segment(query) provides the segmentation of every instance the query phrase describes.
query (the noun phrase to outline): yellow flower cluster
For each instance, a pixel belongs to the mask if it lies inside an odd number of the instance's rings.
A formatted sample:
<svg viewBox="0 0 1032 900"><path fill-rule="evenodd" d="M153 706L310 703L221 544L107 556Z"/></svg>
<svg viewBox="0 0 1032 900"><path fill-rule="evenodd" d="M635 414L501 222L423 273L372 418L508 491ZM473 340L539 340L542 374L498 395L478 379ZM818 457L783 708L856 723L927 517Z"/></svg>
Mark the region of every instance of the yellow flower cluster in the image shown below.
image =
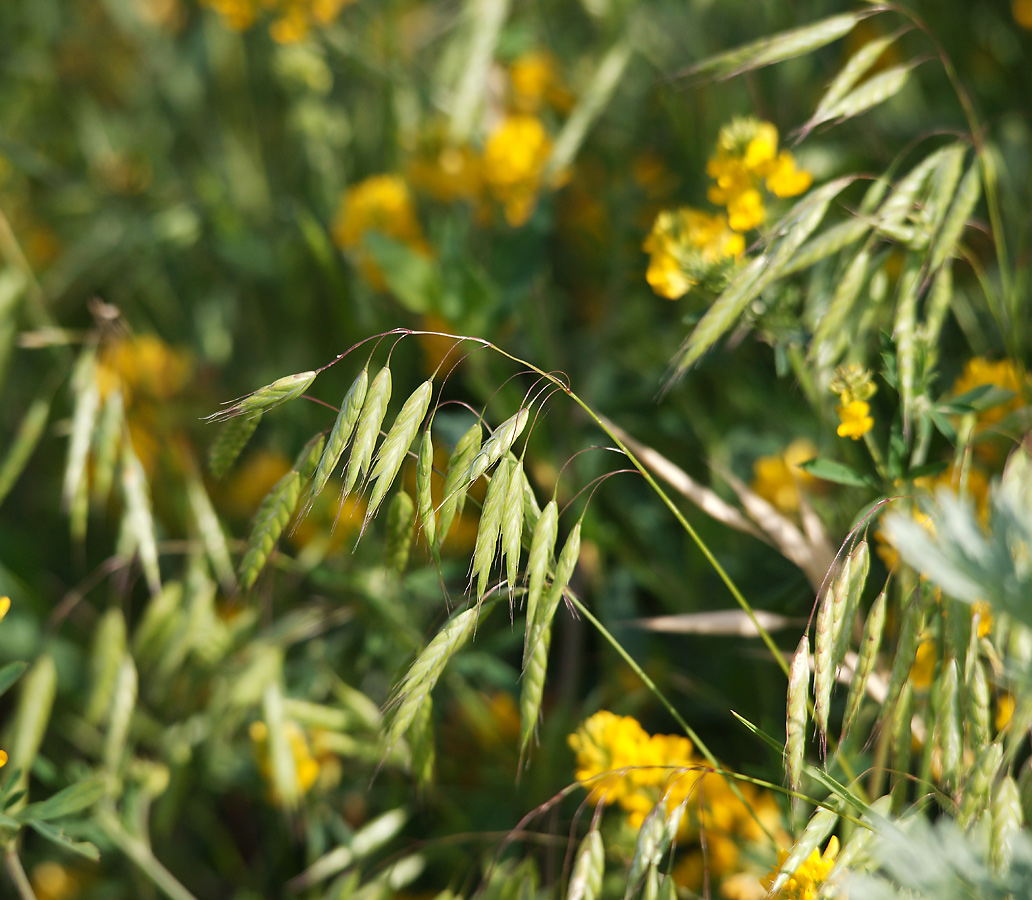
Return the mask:
<svg viewBox="0 0 1032 900"><path fill-rule="evenodd" d="M688 207L660 212L643 245L643 250L651 255L645 278L656 293L669 299L677 299L708 277L724 260L737 257L745 250L744 238L730 229L724 214L711 214Z"/></svg>
<svg viewBox="0 0 1032 900"><path fill-rule="evenodd" d="M825 882L833 866L839 850L838 838L832 835L823 854L815 848L810 855L795 871L777 892L767 896L772 900L816 900L820 889ZM763 879L763 885L769 891L789 854L788 850L780 850L778 854L778 863L771 873Z"/></svg>
<svg viewBox="0 0 1032 900"><path fill-rule="evenodd" d="M514 228L526 223L532 213L543 182L545 166L552 152L552 142L541 120L534 115L515 113L504 118L488 137L483 150L482 172L485 185L495 200L501 204L506 221Z"/></svg>
<svg viewBox="0 0 1032 900"><path fill-rule="evenodd" d="M744 804L724 777L714 772L704 760L695 754L690 739L673 735L649 735L633 717L622 716L603 710L588 718L567 741L576 754L575 776L590 792L588 799L596 803L617 804L626 812L629 826L637 830L646 816L661 799L670 810L687 800L687 815L682 819L678 839L683 841L703 834L707 851L691 850L682 858L675 876L679 883L695 887L702 885L704 870L713 878L721 879L733 872L740 860L739 843L762 840L765 831L781 836L780 814L774 796L745 782L738 785Z"/></svg>
<svg viewBox="0 0 1032 900"><path fill-rule="evenodd" d="M483 147L479 152L469 145L454 145L438 129L432 127L422 139L407 169L413 185L440 201L466 200L476 203L478 219L485 221L490 217L490 199L500 205L505 220L511 227L519 227L529 221L542 187L558 187L564 179L562 174L550 185L545 185L545 169L554 144L541 116L546 106L564 115L572 107L573 96L562 81L555 58L547 51L533 50L516 58L508 68L509 93L506 112L488 131Z"/></svg>
<svg viewBox="0 0 1032 900"><path fill-rule="evenodd" d="M215 10L228 28L238 31L248 30L263 13L273 17L269 29L270 36L277 42L283 44L292 44L303 40L314 25L326 25L335 20L342 8L354 0L200 0L204 4Z"/></svg>
<svg viewBox="0 0 1032 900"><path fill-rule="evenodd" d="M991 407L980 411L977 415L978 430L983 430L991 427L1024 404L1022 380L1017 369L1012 361L1006 359L998 362L992 362L982 357L976 357L967 362L963 372L956 380L953 387L953 395L958 396L980 387L990 386L1013 392L1015 396Z"/></svg>
<svg viewBox="0 0 1032 900"><path fill-rule="evenodd" d="M320 774L320 763L312 754L307 737L298 725L289 721L284 724L285 735L293 758L298 788L301 794L307 793L315 783ZM277 805L282 802L273 783L272 764L270 756L268 727L263 721L257 720L250 725L249 733L253 742L258 769L269 786L270 796Z"/></svg>
<svg viewBox="0 0 1032 900"><path fill-rule="evenodd" d="M386 287L384 275L365 246L364 239L368 232L377 232L406 245L419 254L426 255L431 254L417 217L414 203L406 182L399 175L384 175L371 176L349 187L342 197L333 229L334 240L337 245L353 254L360 271L370 285L380 291Z"/></svg>
<svg viewBox="0 0 1032 900"><path fill-rule="evenodd" d="M812 488L820 484L820 480L800 468L801 464L815 458L817 454L817 447L809 439L796 439L781 454L760 457L753 463L754 479L751 487L754 492L784 513L794 513L800 508L800 488Z"/></svg>
<svg viewBox="0 0 1032 900"><path fill-rule="evenodd" d="M855 365L839 366L830 384L830 390L839 395L841 405L835 408L841 422L836 431L839 436L858 440L873 428L873 418L870 414L870 405L866 402L876 392L876 388L867 370Z"/></svg>
<svg viewBox="0 0 1032 900"><path fill-rule="evenodd" d="M708 200L727 209L729 225L734 231L745 232L758 227L767 218L761 188L779 198L796 196L807 190L812 182L812 175L797 168L792 154L784 150L778 152L778 133L774 124L751 118L737 118L720 130L716 154L707 162L707 174L717 182L709 189Z"/></svg>

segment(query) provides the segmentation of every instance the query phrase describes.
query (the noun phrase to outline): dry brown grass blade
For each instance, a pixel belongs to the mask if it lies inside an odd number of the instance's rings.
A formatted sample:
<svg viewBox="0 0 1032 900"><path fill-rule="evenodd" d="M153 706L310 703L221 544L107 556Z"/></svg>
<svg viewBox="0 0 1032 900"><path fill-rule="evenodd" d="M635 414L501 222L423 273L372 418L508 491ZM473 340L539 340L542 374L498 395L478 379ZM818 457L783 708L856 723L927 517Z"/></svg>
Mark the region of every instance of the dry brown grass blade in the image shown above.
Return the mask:
<svg viewBox="0 0 1032 900"><path fill-rule="evenodd" d="M675 464L650 447L636 440L620 427L601 415L599 420L625 445L632 451L642 464L708 515L720 522L769 544L773 542L756 525L711 490L697 482Z"/></svg>

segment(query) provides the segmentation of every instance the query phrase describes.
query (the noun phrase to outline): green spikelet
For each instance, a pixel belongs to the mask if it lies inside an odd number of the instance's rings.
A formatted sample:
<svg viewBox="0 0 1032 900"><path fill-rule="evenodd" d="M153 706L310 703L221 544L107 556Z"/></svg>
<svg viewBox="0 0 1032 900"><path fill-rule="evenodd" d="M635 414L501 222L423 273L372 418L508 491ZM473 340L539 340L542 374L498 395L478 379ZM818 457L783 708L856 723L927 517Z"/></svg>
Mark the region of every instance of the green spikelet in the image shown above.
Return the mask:
<svg viewBox="0 0 1032 900"><path fill-rule="evenodd" d="M438 527L439 544L443 543L447 536L456 515L461 514L464 507L468 485L464 479L470 463L481 450L482 430L479 422L473 425L461 436L454 449L450 459L443 492L443 499L440 509Z"/></svg>
<svg viewBox="0 0 1032 900"><path fill-rule="evenodd" d="M209 451L207 460L209 470L215 478L222 478L236 461L253 434L261 420L261 412L249 416L230 419L223 425Z"/></svg>
<svg viewBox="0 0 1032 900"><path fill-rule="evenodd" d="M355 429L368 390L368 368L363 368L350 387L341 405L338 415L327 439L326 446L317 466L305 504L306 509L310 508L315 499L325 486L342 455Z"/></svg>
<svg viewBox="0 0 1032 900"><path fill-rule="evenodd" d="M415 521L415 503L406 491L399 491L393 499L388 509L387 534L385 548L385 567L402 574L407 567L413 538Z"/></svg>

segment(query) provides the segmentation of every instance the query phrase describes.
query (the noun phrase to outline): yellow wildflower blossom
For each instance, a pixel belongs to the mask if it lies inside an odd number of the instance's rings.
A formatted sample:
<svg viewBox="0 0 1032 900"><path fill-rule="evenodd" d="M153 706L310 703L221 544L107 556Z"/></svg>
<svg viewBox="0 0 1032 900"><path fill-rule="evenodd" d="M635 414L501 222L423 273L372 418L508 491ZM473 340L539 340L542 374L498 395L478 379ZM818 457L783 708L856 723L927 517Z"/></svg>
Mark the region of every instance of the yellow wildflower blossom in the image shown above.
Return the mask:
<svg viewBox="0 0 1032 900"><path fill-rule="evenodd" d="M778 152L778 133L774 124L750 118L739 118L722 128L718 137L716 154L707 162L707 172L716 183L708 191L709 201L727 208L730 227L739 233L751 230L765 222L766 214L761 188L779 198L796 196L809 188L812 182L811 174L797 168L792 154L787 151Z"/></svg>
<svg viewBox="0 0 1032 900"><path fill-rule="evenodd" d="M353 253L361 273L372 287L382 290L387 286L383 274L364 245L364 237L369 232L376 232L405 244L418 253L425 255L429 253L407 184L399 175L377 175L368 178L352 186L344 193L333 229L333 237L338 246Z"/></svg>
<svg viewBox="0 0 1032 900"><path fill-rule="evenodd" d="M236 31L245 31L254 24L260 13L266 12L274 16L269 28L270 35L278 44L295 44L307 37L313 24L326 25L333 21L345 5L354 0L201 0L202 4L209 6L219 15L226 27Z"/></svg>
<svg viewBox="0 0 1032 900"><path fill-rule="evenodd" d="M933 680L938 661L938 648L934 639L926 636L919 645L909 675L910 684L915 691L926 691L930 686Z"/></svg>
<svg viewBox="0 0 1032 900"><path fill-rule="evenodd" d="M823 855L815 848L810 855L795 871L776 893L771 896L771 900L816 900L820 888L825 882L839 852L839 843L836 836L831 836ZM762 881L763 886L769 890L776 879L781 867L790 855L788 850L778 850L778 865Z"/></svg>
<svg viewBox="0 0 1032 900"><path fill-rule="evenodd" d="M552 142L539 118L524 113L507 116L488 138L483 151L483 178L491 194L502 206L506 221L513 227L519 227L526 223L533 211L542 183L544 168L552 150Z"/></svg>
<svg viewBox="0 0 1032 900"><path fill-rule="evenodd" d="M992 629L993 622L992 609L990 604L984 601L972 603L971 608L972 621L975 628L977 637L981 638L989 635Z"/></svg>
<svg viewBox="0 0 1032 900"><path fill-rule="evenodd" d="M93 880L92 873L51 861L45 861L33 866L30 875L30 883L36 900L72 900L72 898L82 896L89 883Z"/></svg>
<svg viewBox="0 0 1032 900"><path fill-rule="evenodd" d="M953 387L953 395L957 396L981 387L990 386L1013 392L1015 396L990 408L979 411L977 415L977 422L979 430L985 429L997 423L1007 415L1023 405L1023 386L1017 369L1011 360L992 362L981 357L968 360L962 374L956 380Z"/></svg>
<svg viewBox="0 0 1032 900"><path fill-rule="evenodd" d="M1011 5L1012 16L1017 24L1025 29L1032 30L1032 0L1012 0Z"/></svg>
<svg viewBox="0 0 1032 900"><path fill-rule="evenodd" d="M631 793L629 782L624 777L632 766L637 766L641 747L648 739L648 735L635 718L619 716L603 709L585 721L577 731L569 736L568 743L576 755L575 778L590 789L590 798L594 803L603 800L607 804L612 804Z"/></svg>
<svg viewBox="0 0 1032 900"><path fill-rule="evenodd" d="M688 207L660 212L643 245L643 250L651 255L646 279L656 293L669 299L681 297L720 266L724 260L737 257L744 251L744 238L730 229L723 214L713 215Z"/></svg>
<svg viewBox="0 0 1032 900"><path fill-rule="evenodd" d="M817 449L813 442L806 439L797 439L788 446L782 454L760 457L753 464L754 478L751 489L783 512L792 513L799 509L800 501L800 488L814 486L820 481L799 467L802 463L817 457Z"/></svg>
<svg viewBox="0 0 1032 900"><path fill-rule="evenodd" d="M284 725L284 731L294 764L298 789L301 794L307 793L318 779L320 768L318 760L313 756L307 739L304 733L296 723L288 721ZM281 801L272 785L272 763L269 752L269 734L267 725L259 720L252 723L248 731L253 742L258 768L264 779L269 783L271 797L276 804Z"/></svg>
<svg viewBox="0 0 1032 900"><path fill-rule="evenodd" d="M1009 725L1015 709L1015 698L1013 694L1009 693L1002 693L997 700L997 709L995 719L995 727L997 732L1003 732Z"/></svg>
<svg viewBox="0 0 1032 900"><path fill-rule="evenodd" d="M11 605L11 601L9 596L0 596L0 621L8 614Z"/></svg>
<svg viewBox="0 0 1032 900"><path fill-rule="evenodd" d="M864 401L854 400L844 406L835 407L841 422L836 431L839 437L849 437L856 441L872 429L874 420L870 415L870 405Z"/></svg>
<svg viewBox="0 0 1032 900"><path fill-rule="evenodd" d="M572 95L562 82L555 57L547 51L536 50L525 53L518 57L510 64L509 75L512 91L513 105L517 111L525 113L537 113L545 102L560 112L567 112L572 105Z"/></svg>

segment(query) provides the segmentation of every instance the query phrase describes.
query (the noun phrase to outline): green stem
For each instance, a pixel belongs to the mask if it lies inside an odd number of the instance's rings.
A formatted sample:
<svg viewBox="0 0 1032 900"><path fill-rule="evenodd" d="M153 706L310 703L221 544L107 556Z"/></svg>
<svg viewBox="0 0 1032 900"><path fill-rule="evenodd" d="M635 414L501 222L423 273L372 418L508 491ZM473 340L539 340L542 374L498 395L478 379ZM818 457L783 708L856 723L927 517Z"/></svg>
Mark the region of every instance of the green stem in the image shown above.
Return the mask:
<svg viewBox="0 0 1032 900"><path fill-rule="evenodd" d="M97 823L114 844L151 880L153 884L171 900L196 900L193 894L184 887L160 862L146 843L128 832L110 810L104 810L97 814Z"/></svg>
<svg viewBox="0 0 1032 900"><path fill-rule="evenodd" d="M12 843L7 849L5 856L5 864L8 872L22 900L38 900L35 893L21 863L15 848Z"/></svg>

